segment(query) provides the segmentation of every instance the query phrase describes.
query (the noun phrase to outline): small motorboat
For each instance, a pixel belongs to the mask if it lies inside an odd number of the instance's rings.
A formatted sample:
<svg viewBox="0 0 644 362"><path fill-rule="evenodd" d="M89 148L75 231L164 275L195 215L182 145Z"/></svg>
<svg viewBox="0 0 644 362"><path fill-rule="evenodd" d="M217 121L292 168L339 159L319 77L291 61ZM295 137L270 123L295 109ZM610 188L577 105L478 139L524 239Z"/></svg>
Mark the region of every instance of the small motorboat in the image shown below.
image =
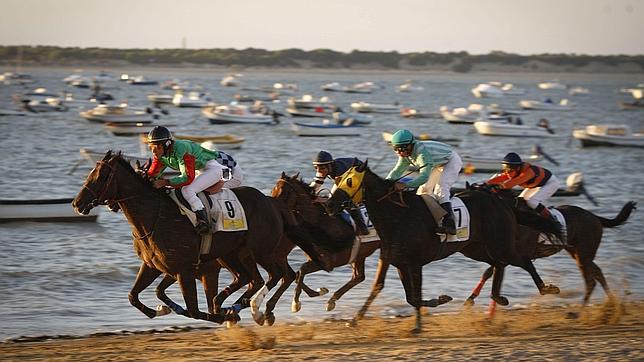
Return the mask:
<svg viewBox="0 0 644 362"><path fill-rule="evenodd" d="M251 111L251 108L245 105L233 104L228 105L212 106L202 108L202 114L209 119L210 123L215 124L244 123L242 124L269 124L276 123L277 116L276 113L268 114L256 113Z"/></svg>
<svg viewBox="0 0 644 362"><path fill-rule="evenodd" d="M395 113L399 113L403 107L399 104L396 103L392 104L386 104L370 103L362 101L351 103L351 107L354 111L362 113L389 113L387 114Z"/></svg>
<svg viewBox="0 0 644 362"><path fill-rule="evenodd" d="M492 106L486 106L479 104L470 104L467 108L463 107L458 107L450 110L447 106L440 106L440 114L447 122L455 124L472 124L477 121L483 121L492 119L495 120L507 120L511 113L502 111Z"/></svg>
<svg viewBox="0 0 644 362"><path fill-rule="evenodd" d="M105 129L111 133L116 136L135 136L143 134L147 135L153 128L159 125L154 123L130 122L108 122L103 125ZM173 127L176 125L165 125L165 124L161 126L168 127Z"/></svg>
<svg viewBox="0 0 644 362"><path fill-rule="evenodd" d="M536 126L532 126L521 124L517 124L500 121L477 121L473 123L474 127L479 134L487 136L501 136L524 137L551 137L555 136L554 131L548 125L547 121L543 120Z"/></svg>
<svg viewBox="0 0 644 362"><path fill-rule="evenodd" d="M115 105L117 106L101 104L94 108L86 111L81 111L80 115L84 118L89 121L101 123L114 122L125 122L129 123L134 122L149 123L158 118L158 115L154 115L150 109L139 111L129 111L127 104Z"/></svg>
<svg viewBox="0 0 644 362"><path fill-rule="evenodd" d="M28 101L27 100L23 101L23 110L34 113L53 112L65 112L70 109L58 98L48 98L45 100L36 99Z"/></svg>
<svg viewBox="0 0 644 362"><path fill-rule="evenodd" d="M586 95L590 94L590 90L587 88L579 86L574 86L576 87L573 87L567 92L572 96Z"/></svg>
<svg viewBox="0 0 644 362"><path fill-rule="evenodd" d="M478 98L500 98L504 96L503 92L500 88L495 86L488 83L482 83L471 89L473 95Z"/></svg>
<svg viewBox="0 0 644 362"><path fill-rule="evenodd" d="M415 84L412 80L406 80L405 82L401 84L396 87L396 91L400 93L415 92L423 91L425 89L421 86L419 86Z"/></svg>
<svg viewBox="0 0 644 362"><path fill-rule="evenodd" d="M96 221L98 214L98 208L94 208L88 215L81 215L76 213L71 204L73 200L72 198L64 198L62 199L17 200L0 200L0 222L37 221L52 222L89 221Z"/></svg>
<svg viewBox="0 0 644 362"><path fill-rule="evenodd" d="M556 81L543 82L538 84L538 87L543 90L564 90L568 88L568 86L561 83L555 80Z"/></svg>
<svg viewBox="0 0 644 362"><path fill-rule="evenodd" d="M194 134L174 133L174 137L177 139L185 139L200 143L209 142L215 145L216 149L228 150L233 149L240 149L245 140L245 138L236 135L228 134L211 135L203 134L198 135Z"/></svg>
<svg viewBox="0 0 644 362"><path fill-rule="evenodd" d="M309 94L307 94L299 98L292 97L288 99L287 103L289 107L297 108L302 109L313 109L318 108L331 109L335 107L332 99L328 97L324 97L316 98Z"/></svg>
<svg viewBox="0 0 644 362"><path fill-rule="evenodd" d="M158 84L158 81L152 80L147 79L142 76L137 76L135 77L130 77L127 79L127 83L131 85L137 85L141 86L156 85Z"/></svg>
<svg viewBox="0 0 644 362"><path fill-rule="evenodd" d="M457 138L439 137L433 137L432 135L425 133L414 135L414 139L421 141L435 141L449 144L455 147L459 145L462 140ZM386 143L390 143L393 134L389 132L382 132L382 136Z"/></svg>
<svg viewBox="0 0 644 362"><path fill-rule="evenodd" d="M339 136L361 136L365 128L363 125L347 122L340 124L326 120L321 123L307 123L295 122L290 125L295 134L299 136L316 137Z"/></svg>
<svg viewBox="0 0 644 362"><path fill-rule="evenodd" d="M634 147L644 147L644 133L632 133L631 129L629 126L622 124L599 124L595 125L589 125L582 129L575 129L572 133L573 137L581 141L582 147L605 146Z"/></svg>
<svg viewBox="0 0 644 362"><path fill-rule="evenodd" d="M347 86L343 86L338 82L330 82L332 83L327 83L321 86L321 90L325 91L338 92L346 92L348 87Z"/></svg>
<svg viewBox="0 0 644 362"><path fill-rule="evenodd" d="M340 110L340 111L333 112L332 116L333 120L337 123L342 123L347 121L351 121L358 124L366 125L370 124L373 120L373 116L361 113L348 112L344 112Z"/></svg>
<svg viewBox="0 0 644 362"><path fill-rule="evenodd" d="M354 93L369 94L376 90L381 88L381 87L374 83L375 82L364 82L356 84L346 87L345 92L350 93Z"/></svg>
<svg viewBox="0 0 644 362"><path fill-rule="evenodd" d="M239 86L240 82L238 78L242 76L242 74L229 74L222 78L220 82L221 85L227 87L234 87Z"/></svg>
<svg viewBox="0 0 644 362"><path fill-rule="evenodd" d="M402 108L400 114L401 116L407 118L413 119L424 118L433 118L438 119L442 117L439 113L435 112L428 111L424 111L412 108Z"/></svg>
<svg viewBox="0 0 644 362"><path fill-rule="evenodd" d="M201 108L209 105L213 101L203 93L199 92L190 92L186 95L180 92L174 95L172 100L172 104L178 107Z"/></svg>
<svg viewBox="0 0 644 362"><path fill-rule="evenodd" d="M569 111L576 105L567 99L561 99L559 103L554 103L549 97L543 101L527 100L521 100L519 103L521 108L527 110L536 110L559 111Z"/></svg>
<svg viewBox="0 0 644 362"><path fill-rule="evenodd" d="M155 105L164 104L172 104L173 102L174 95L170 94L160 94L155 93L147 95L147 99L152 103Z"/></svg>

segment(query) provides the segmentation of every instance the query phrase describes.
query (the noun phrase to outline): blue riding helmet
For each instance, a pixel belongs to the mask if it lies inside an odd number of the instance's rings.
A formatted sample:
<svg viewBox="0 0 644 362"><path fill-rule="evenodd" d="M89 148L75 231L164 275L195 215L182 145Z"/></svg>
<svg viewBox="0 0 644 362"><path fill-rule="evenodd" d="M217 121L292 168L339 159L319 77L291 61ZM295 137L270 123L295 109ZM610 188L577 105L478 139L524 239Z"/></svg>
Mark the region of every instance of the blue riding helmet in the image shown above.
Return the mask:
<svg viewBox="0 0 644 362"><path fill-rule="evenodd" d="M392 136L391 141L391 145L394 146L402 146L411 144L414 140L414 136L413 135L410 131L405 129L403 129L396 131Z"/></svg>
<svg viewBox="0 0 644 362"><path fill-rule="evenodd" d="M519 155L513 152L509 152L504 158L502 162L502 164L507 165L511 165L516 166L521 165L524 163L523 162Z"/></svg>

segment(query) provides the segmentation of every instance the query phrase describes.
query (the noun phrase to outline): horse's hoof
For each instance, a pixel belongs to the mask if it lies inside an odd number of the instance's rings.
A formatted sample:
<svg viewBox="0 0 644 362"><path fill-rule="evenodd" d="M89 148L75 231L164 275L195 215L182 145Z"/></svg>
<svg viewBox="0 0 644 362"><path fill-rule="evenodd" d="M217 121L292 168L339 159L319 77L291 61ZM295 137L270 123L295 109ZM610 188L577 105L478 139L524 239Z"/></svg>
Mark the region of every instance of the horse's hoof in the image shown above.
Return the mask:
<svg viewBox="0 0 644 362"><path fill-rule="evenodd" d="M464 301L464 306L469 307L471 307L475 305L475 301L474 299L470 297L471 298L466 299L465 303Z"/></svg>
<svg viewBox="0 0 644 362"><path fill-rule="evenodd" d="M336 304L334 300L329 300L326 305L326 311L328 312L334 310L336 306Z"/></svg>
<svg viewBox="0 0 644 362"><path fill-rule="evenodd" d="M420 334L422 331L422 329L417 327L410 330L410 332L411 334L416 335Z"/></svg>
<svg viewBox="0 0 644 362"><path fill-rule="evenodd" d="M157 305L156 310L156 317L163 316L171 313L172 311L170 308L164 305Z"/></svg>
<svg viewBox="0 0 644 362"><path fill-rule="evenodd" d="M438 299L439 305L441 305L449 302L453 300L453 298L451 296L447 295L440 295Z"/></svg>
<svg viewBox="0 0 644 362"><path fill-rule="evenodd" d="M301 309L301 302L299 301L293 301L291 307L291 309L292 313L296 313L300 311Z"/></svg>
<svg viewBox="0 0 644 362"><path fill-rule="evenodd" d="M275 315L271 312L270 312L265 315L265 319L268 326L272 326L274 324L275 320Z"/></svg>
<svg viewBox="0 0 644 362"><path fill-rule="evenodd" d="M491 296L491 299L495 301L498 305L505 306L509 305L509 303L508 299L502 296Z"/></svg>
<svg viewBox="0 0 644 362"><path fill-rule="evenodd" d="M352 319L352 320L346 323L345 325L348 327L354 328L357 327L357 323L358 324L356 320L354 319Z"/></svg>
<svg viewBox="0 0 644 362"><path fill-rule="evenodd" d="M254 320L257 324L261 326L264 325L265 319L264 313L260 312L256 314L254 314L252 315Z"/></svg>
<svg viewBox="0 0 644 362"><path fill-rule="evenodd" d="M556 286L551 284L547 285L545 285L539 290L541 295L552 294L558 294L560 293L560 289Z"/></svg>
<svg viewBox="0 0 644 362"><path fill-rule="evenodd" d="M327 288L323 287L321 288L319 288L316 290L318 294L318 296L322 296L328 293L330 291Z"/></svg>

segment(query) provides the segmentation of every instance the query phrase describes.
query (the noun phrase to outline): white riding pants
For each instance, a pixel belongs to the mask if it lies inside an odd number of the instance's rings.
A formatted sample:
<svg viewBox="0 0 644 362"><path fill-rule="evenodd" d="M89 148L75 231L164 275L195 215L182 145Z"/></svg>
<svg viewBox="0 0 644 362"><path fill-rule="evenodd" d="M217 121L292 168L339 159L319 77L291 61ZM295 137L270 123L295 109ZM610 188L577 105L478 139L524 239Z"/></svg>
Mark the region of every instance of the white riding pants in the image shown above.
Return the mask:
<svg viewBox="0 0 644 362"><path fill-rule="evenodd" d="M560 181L552 174L550 178L544 186L533 188L526 188L520 193L519 197L525 199L526 203L530 208L535 209L538 205L551 196L556 192L560 185Z"/></svg>
<svg viewBox="0 0 644 362"><path fill-rule="evenodd" d="M450 201L450 190L452 186L457 180L463 164L459 155L454 150L447 163L433 168L432 169L426 183L420 186L417 191L417 195L427 194L433 196L440 204L445 203Z"/></svg>
<svg viewBox="0 0 644 362"><path fill-rule="evenodd" d="M239 164L237 164L231 171L231 176L230 180L225 181L224 186L222 187L229 188L233 188L238 187L242 185L244 176L243 175L243 171Z"/></svg>
<svg viewBox="0 0 644 362"><path fill-rule="evenodd" d="M225 167L215 160L208 161L204 168L199 171L192 183L181 188L181 193L188 202L193 211L203 210L204 205L196 194L218 182L222 179Z"/></svg>

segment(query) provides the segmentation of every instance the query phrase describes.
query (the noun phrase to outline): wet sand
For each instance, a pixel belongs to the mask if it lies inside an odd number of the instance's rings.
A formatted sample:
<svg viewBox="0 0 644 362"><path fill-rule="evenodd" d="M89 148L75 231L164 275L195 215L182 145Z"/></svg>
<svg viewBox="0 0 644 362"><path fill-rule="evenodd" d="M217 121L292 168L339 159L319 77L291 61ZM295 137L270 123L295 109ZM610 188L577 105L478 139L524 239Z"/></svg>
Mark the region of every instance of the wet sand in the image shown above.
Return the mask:
<svg viewBox="0 0 644 362"><path fill-rule="evenodd" d="M344 320L297 324L282 324L278 322L273 326L234 326L229 329L221 326L200 330L171 333L165 332L88 336L72 339L60 339L24 342L11 341L0 344L0 360L77 360L81 361L168 360L241 360L264 361L287 360L443 360L454 361L466 359L487 360L614 360L627 361L644 360L644 301L609 303L582 308L578 306L540 308L535 306L519 310L498 310L494 318L490 319L481 307L456 314L424 315L423 332L417 335L411 333L414 317L389 319L367 318L355 328L346 327Z"/></svg>

